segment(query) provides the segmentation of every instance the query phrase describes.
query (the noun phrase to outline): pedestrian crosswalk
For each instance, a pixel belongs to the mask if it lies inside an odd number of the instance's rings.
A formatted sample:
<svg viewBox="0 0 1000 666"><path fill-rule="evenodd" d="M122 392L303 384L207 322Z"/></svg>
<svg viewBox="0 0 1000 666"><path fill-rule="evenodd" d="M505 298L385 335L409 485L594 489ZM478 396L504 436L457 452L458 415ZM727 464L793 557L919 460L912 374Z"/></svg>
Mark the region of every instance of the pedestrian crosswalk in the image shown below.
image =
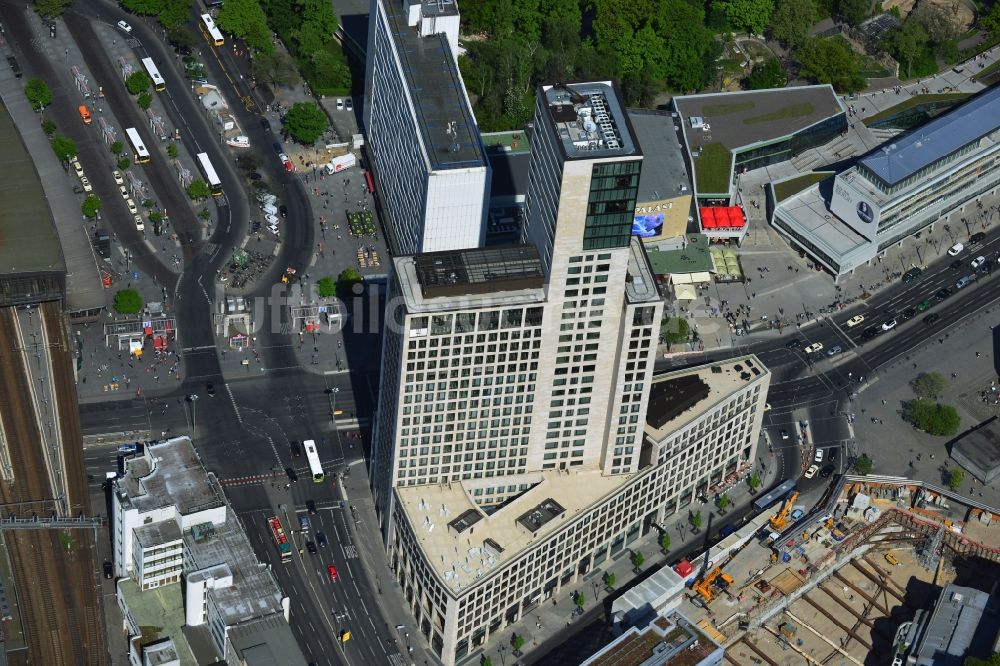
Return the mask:
<svg viewBox="0 0 1000 666"><path fill-rule="evenodd" d="M394 653L389 655L389 659L391 666L406 666L406 661L401 653Z"/></svg>
<svg viewBox="0 0 1000 666"><path fill-rule="evenodd" d="M344 547L345 557L350 559L354 559L358 558L358 551L354 545L348 545Z"/></svg>

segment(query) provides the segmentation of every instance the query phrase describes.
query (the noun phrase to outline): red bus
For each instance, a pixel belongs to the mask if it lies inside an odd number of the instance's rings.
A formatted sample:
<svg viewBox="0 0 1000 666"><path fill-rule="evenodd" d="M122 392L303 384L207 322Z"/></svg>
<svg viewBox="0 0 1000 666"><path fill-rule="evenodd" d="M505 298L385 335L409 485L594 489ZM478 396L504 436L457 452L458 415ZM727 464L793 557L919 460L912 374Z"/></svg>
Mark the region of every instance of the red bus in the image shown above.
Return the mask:
<svg viewBox="0 0 1000 666"><path fill-rule="evenodd" d="M370 171L365 170L365 177L367 186L370 193L374 193L374 182Z"/></svg>
<svg viewBox="0 0 1000 666"><path fill-rule="evenodd" d="M267 519L270 530L281 560L284 563L290 561L292 556L292 547L288 540L284 530L278 518L275 516Z"/></svg>

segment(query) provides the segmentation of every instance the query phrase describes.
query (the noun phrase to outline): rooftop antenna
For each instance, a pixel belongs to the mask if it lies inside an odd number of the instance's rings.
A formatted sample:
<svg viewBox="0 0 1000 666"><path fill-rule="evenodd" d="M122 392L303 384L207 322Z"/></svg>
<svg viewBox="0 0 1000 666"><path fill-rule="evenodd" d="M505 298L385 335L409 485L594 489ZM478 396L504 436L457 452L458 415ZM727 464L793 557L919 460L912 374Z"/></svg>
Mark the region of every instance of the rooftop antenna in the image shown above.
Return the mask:
<svg viewBox="0 0 1000 666"><path fill-rule="evenodd" d="M447 127L446 131L451 140L449 147L449 152L454 153L458 151L460 147L457 137L457 121L449 121Z"/></svg>

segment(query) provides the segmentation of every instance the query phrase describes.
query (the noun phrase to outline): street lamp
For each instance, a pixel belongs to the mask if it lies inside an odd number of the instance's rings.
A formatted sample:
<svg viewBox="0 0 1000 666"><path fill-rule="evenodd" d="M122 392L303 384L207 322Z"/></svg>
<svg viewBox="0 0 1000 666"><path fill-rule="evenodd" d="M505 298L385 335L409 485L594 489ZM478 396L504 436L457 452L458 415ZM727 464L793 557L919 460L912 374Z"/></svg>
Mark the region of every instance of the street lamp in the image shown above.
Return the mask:
<svg viewBox="0 0 1000 666"><path fill-rule="evenodd" d="M505 666L505 654L507 649L506 645L502 644L497 648L500 654L501 662L502 666Z"/></svg>
<svg viewBox="0 0 1000 666"><path fill-rule="evenodd" d="M191 394L187 397L192 406L192 430L193 434L196 434L196 406L199 396L196 394Z"/></svg>

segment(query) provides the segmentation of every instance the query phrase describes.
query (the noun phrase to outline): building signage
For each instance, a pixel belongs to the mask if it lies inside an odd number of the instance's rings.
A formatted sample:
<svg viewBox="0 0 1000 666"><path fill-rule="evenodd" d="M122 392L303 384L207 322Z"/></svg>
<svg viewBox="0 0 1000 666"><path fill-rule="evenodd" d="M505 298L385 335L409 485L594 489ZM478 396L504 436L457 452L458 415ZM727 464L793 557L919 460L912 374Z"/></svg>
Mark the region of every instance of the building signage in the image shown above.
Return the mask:
<svg viewBox="0 0 1000 666"><path fill-rule="evenodd" d="M830 208L837 217L853 229L872 241L877 234L880 211L876 204L869 199L849 182L845 182L842 176L838 176L835 180Z"/></svg>

